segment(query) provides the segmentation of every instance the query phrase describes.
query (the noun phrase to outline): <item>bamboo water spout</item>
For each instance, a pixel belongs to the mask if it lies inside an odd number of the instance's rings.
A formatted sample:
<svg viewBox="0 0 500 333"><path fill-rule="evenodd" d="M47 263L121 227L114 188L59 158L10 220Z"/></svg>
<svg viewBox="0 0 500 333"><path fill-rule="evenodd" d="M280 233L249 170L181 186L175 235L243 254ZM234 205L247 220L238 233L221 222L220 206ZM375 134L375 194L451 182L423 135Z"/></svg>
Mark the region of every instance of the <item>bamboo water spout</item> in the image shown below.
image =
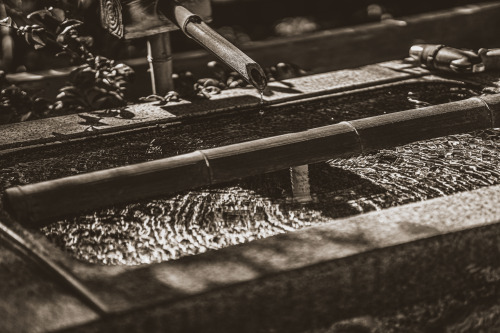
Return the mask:
<svg viewBox="0 0 500 333"><path fill-rule="evenodd" d="M217 57L223 62L237 72L248 82L261 91L265 89L267 82L266 77L262 69L258 64L236 47L212 29L197 15L193 13L176 1L170 0L158 1L158 10L181 29L187 36L195 41Z"/></svg>
<svg viewBox="0 0 500 333"><path fill-rule="evenodd" d="M500 127L500 94L487 96L476 97L461 101L350 121L299 132L209 149L196 151L191 153L133 165L105 170L7 189L4 198L6 208L19 220L34 225L44 221L86 210L172 193L197 187L225 182L248 176L285 169L291 166L298 166L400 145L415 141L487 128Z"/></svg>
<svg viewBox="0 0 500 333"><path fill-rule="evenodd" d="M110 33L120 38L128 38L148 37L148 60L150 64L153 92L160 95L164 95L173 88L171 77L172 73L172 59L169 35L169 31L180 29L190 38L194 40L239 74L248 82L261 91L265 89L267 82L265 74L261 67L254 61L208 26L203 20L210 20L211 13L210 0L100 0L101 23Z"/></svg>

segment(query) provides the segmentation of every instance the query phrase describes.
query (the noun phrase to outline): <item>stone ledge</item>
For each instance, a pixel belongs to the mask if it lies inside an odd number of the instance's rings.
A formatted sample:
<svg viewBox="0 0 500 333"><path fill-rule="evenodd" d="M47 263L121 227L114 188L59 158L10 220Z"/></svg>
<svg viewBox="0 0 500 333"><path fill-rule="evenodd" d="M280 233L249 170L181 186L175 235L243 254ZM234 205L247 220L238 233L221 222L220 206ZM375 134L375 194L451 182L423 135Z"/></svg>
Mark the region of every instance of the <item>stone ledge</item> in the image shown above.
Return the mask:
<svg viewBox="0 0 500 333"><path fill-rule="evenodd" d="M155 102L131 105L127 108L135 115L130 119L126 119L119 116L107 116L97 111L89 114L99 114L102 118L98 123L92 126L76 114L49 118L0 126L0 151L21 147L43 144L61 142L72 139L89 137L126 130L142 128L155 125L181 121L186 118L199 117L211 114L219 114L247 109L260 107L260 95L254 88L236 89L222 91L221 95L215 95L209 100L184 101L172 103L162 106ZM264 95L263 101L264 105L286 102L326 94L335 93L410 79L430 74L426 71L418 68L412 68L399 62L389 62L347 70L343 70L308 76L270 83Z"/></svg>
<svg viewBox="0 0 500 333"><path fill-rule="evenodd" d="M304 323L316 322L312 326L319 327L328 321L344 318L384 306L393 308L440 293L466 288L479 280L467 267L498 267L500 219L500 185L477 190L339 220L333 220L328 224L199 255L161 264L137 267L99 267L72 262L70 270L110 307L113 317L83 325L78 331L132 327L139 329L153 323L158 329L171 328L173 332L202 331L232 332L237 328L242 332L253 331L257 321L259 326L282 331L299 331Z"/></svg>

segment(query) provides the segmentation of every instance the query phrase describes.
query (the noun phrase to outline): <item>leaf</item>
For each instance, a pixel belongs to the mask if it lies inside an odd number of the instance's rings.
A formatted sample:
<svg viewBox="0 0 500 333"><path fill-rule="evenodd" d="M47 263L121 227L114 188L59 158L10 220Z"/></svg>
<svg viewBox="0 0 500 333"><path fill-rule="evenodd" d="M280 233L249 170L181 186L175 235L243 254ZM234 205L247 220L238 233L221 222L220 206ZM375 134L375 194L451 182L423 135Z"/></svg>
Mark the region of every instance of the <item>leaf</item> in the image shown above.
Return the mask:
<svg viewBox="0 0 500 333"><path fill-rule="evenodd" d="M134 75L134 70L126 64L120 63L113 66L113 69L117 71L118 74L123 76L126 78L127 78Z"/></svg>
<svg viewBox="0 0 500 333"><path fill-rule="evenodd" d="M104 95L106 95L106 91L98 88L99 87L92 87L92 88L86 91L85 95L88 101L92 104L99 98L100 98Z"/></svg>
<svg viewBox="0 0 500 333"><path fill-rule="evenodd" d="M61 92L70 92L75 94L79 94L79 92L77 88L73 86L66 86L58 90Z"/></svg>
<svg viewBox="0 0 500 333"><path fill-rule="evenodd" d="M77 37L76 40L81 43L88 47L91 47L93 45L94 41L94 39L92 37L88 36L83 36L81 37Z"/></svg>
<svg viewBox="0 0 500 333"><path fill-rule="evenodd" d="M65 20L66 20L66 15L64 10L59 8L50 7L49 9L48 7L48 11L50 11L53 17L57 18L58 20L62 22Z"/></svg>
<svg viewBox="0 0 500 333"><path fill-rule="evenodd" d="M122 109L121 111L120 109L120 117L126 119L131 119L135 117L135 113L126 109Z"/></svg>
<svg viewBox="0 0 500 333"><path fill-rule="evenodd" d="M24 30L24 35L25 39L28 44L33 46L36 49L40 49L46 46L46 44L43 37L42 36L46 33L44 29L43 28L39 26L34 25Z"/></svg>
<svg viewBox="0 0 500 333"><path fill-rule="evenodd" d="M109 91L108 94L114 96L117 102L121 104L119 105L125 105L126 103L123 96L119 93L114 91Z"/></svg>
<svg viewBox="0 0 500 333"><path fill-rule="evenodd" d="M71 57L71 55L66 51L61 51L63 52L56 53L55 56L58 57Z"/></svg>
<svg viewBox="0 0 500 333"><path fill-rule="evenodd" d="M99 109L107 107L111 107L116 106L113 104L115 104L112 96L108 95L106 96L104 96L97 99L93 102L92 107L96 109Z"/></svg>
<svg viewBox="0 0 500 333"><path fill-rule="evenodd" d="M34 35L33 37L33 41L34 41L32 44L36 51L46 46L45 42L40 38L38 36Z"/></svg>
<svg viewBox="0 0 500 333"><path fill-rule="evenodd" d="M20 121L22 122L28 120L32 114L31 110L30 112L28 112L20 116Z"/></svg>
<svg viewBox="0 0 500 333"><path fill-rule="evenodd" d="M7 17L5 18L0 20L0 26L3 26L11 28L16 29L18 28L16 23L13 21L11 17Z"/></svg>
<svg viewBox="0 0 500 333"><path fill-rule="evenodd" d="M76 29L82 26L83 24L83 22L75 19L65 19L60 25L58 29L59 33L64 33L68 31L72 29Z"/></svg>
<svg viewBox="0 0 500 333"><path fill-rule="evenodd" d="M78 32L77 28L83 24L81 22L76 24L66 26L58 35L56 39L58 43L65 44L69 44L73 41L77 41L78 33Z"/></svg>
<svg viewBox="0 0 500 333"><path fill-rule="evenodd" d="M32 20L43 21L46 15L51 16L53 15L46 9L41 9L43 10L38 10L31 13L27 15L28 20Z"/></svg>
<svg viewBox="0 0 500 333"><path fill-rule="evenodd" d="M34 22L43 26L48 30L53 32L57 31L56 30L63 21L51 11L46 9L41 9L43 10L38 10L27 15L27 17L30 21Z"/></svg>
<svg viewBox="0 0 500 333"><path fill-rule="evenodd" d="M164 97L155 94L144 97L140 97L139 100L145 102L163 101L165 100Z"/></svg>
<svg viewBox="0 0 500 333"><path fill-rule="evenodd" d="M81 97L76 94L72 92L66 91L62 91L64 92L60 92L56 97L57 100L64 100L76 98Z"/></svg>
<svg viewBox="0 0 500 333"><path fill-rule="evenodd" d="M101 117L115 117L119 115L120 113L120 111L115 109L105 109L107 110L99 111L94 111L91 113Z"/></svg>

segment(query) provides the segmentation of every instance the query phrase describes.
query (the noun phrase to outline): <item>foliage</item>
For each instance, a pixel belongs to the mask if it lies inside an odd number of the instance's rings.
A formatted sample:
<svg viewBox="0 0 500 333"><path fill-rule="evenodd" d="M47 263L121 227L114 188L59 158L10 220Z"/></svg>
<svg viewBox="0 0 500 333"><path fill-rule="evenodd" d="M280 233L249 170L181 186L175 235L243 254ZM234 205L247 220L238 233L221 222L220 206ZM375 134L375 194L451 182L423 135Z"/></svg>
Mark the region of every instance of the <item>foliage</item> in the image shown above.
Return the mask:
<svg viewBox="0 0 500 333"><path fill-rule="evenodd" d="M27 18L31 24L19 26L10 17L0 20L0 26L6 26L16 31L18 35L23 36L26 42L36 49L48 49L54 52L58 57L69 57L72 63L79 65L70 73L68 85L61 88L54 104L44 103L36 99L29 97L27 93L16 87L7 88L5 84L0 86L2 102L0 113L0 123L31 119L35 116L45 116L51 113L60 114L89 111L105 108L121 107L126 105L125 97L126 85L133 76L133 70L125 64L117 64L113 61L104 57L94 55L91 51L93 39L84 34L84 25L81 21L67 17L64 9L50 8L36 11L28 15ZM2 79L5 83L5 75Z"/></svg>
<svg viewBox="0 0 500 333"><path fill-rule="evenodd" d="M97 56L87 63L78 67L71 72L69 78L70 84L60 89L60 93L56 97L56 101L54 105L54 109L58 114L70 112L82 112L107 108L114 108L126 105L124 94L128 80L133 76L133 69L123 64L116 64L111 60L104 57Z"/></svg>
<svg viewBox="0 0 500 333"><path fill-rule="evenodd" d="M93 43L92 37L86 36L83 22L67 17L64 9L52 8L35 11L27 16L30 24L19 26L10 16L0 21L0 26L5 26L15 30L30 45L36 49L48 49L54 52L56 56L69 58L77 67L70 73L67 85L61 88L53 104L41 99L32 97L20 88L8 85L3 75L0 84L0 123L20 121L48 116L104 109L120 108L127 104L125 98L126 85L133 78L133 70L129 67L101 56L95 56L91 50ZM210 98L224 89L243 88L247 86L247 82L237 73L230 70L218 62L212 61L208 65L213 77L196 79L190 71L178 73L173 76L176 88L175 92L170 92L165 96L153 95L140 99L144 101L159 101L163 104L183 98ZM306 74L297 65L281 63L264 70L270 81L286 79Z"/></svg>
<svg viewBox="0 0 500 333"><path fill-rule="evenodd" d="M35 119L43 117L47 115L49 110L49 102L42 98L30 96L27 92L16 86L9 84L5 77L5 73L0 70L0 124L23 121L30 119Z"/></svg>

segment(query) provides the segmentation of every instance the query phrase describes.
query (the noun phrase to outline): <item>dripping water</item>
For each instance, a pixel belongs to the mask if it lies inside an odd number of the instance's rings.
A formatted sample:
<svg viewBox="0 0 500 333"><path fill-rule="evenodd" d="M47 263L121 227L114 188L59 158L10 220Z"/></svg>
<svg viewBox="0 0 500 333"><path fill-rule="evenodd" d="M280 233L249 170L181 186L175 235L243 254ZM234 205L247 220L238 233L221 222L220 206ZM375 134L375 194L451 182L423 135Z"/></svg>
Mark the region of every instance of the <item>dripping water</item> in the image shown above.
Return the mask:
<svg viewBox="0 0 500 333"><path fill-rule="evenodd" d="M264 90L259 90L260 95L259 108L259 115L264 115L263 105L264 103L263 98L263 94Z"/></svg>

